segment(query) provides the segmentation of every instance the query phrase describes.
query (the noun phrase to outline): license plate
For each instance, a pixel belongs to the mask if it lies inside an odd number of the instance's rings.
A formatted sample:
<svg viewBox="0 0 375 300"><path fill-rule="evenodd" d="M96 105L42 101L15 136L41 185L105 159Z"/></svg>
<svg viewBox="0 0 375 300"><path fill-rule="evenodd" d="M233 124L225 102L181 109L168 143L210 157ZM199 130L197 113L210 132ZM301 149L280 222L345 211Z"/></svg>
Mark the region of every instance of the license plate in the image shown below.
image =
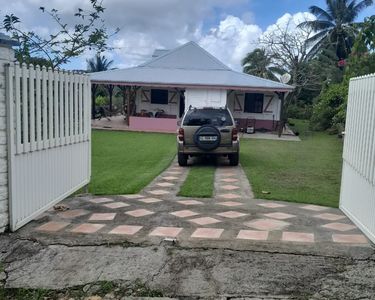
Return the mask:
<svg viewBox="0 0 375 300"><path fill-rule="evenodd" d="M199 139L201 141L217 141L217 136L200 136Z"/></svg>

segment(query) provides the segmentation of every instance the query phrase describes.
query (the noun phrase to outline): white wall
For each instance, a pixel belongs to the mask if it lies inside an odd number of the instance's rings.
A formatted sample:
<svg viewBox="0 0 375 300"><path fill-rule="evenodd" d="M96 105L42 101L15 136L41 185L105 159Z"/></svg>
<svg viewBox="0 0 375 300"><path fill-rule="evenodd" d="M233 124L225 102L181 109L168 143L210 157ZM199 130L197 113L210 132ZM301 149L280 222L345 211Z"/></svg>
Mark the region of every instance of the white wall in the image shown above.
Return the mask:
<svg viewBox="0 0 375 300"><path fill-rule="evenodd" d="M225 107L227 100L227 90L201 89L186 89L185 96L185 109L186 111L189 107L191 105L198 108L201 107Z"/></svg>
<svg viewBox="0 0 375 300"><path fill-rule="evenodd" d="M178 116L179 108L180 95L174 90L169 90L168 97L169 102L173 101L167 105L159 104L152 104L150 101L151 97L150 93L152 88L141 87L137 92L136 103L136 112L139 113L143 109L149 112L153 112L155 114L158 110L164 110L166 114Z"/></svg>
<svg viewBox="0 0 375 300"><path fill-rule="evenodd" d="M265 94L263 105L263 114L257 113L247 113L243 112L244 106L245 92L231 92L228 97L228 108L232 111L234 118L252 118L260 120L271 120L280 121L280 112L281 102L276 94ZM273 98L270 104L267 109L267 112L264 111L268 104L271 98ZM242 108L241 112L236 110ZM235 100L237 95L238 103Z"/></svg>
<svg viewBox="0 0 375 300"><path fill-rule="evenodd" d="M4 231L9 223L9 208L8 204L9 200L8 193L8 169L7 146L7 128L6 105L6 89L5 64L7 64L14 60L14 53L12 49L0 45L0 232L4 232Z"/></svg>

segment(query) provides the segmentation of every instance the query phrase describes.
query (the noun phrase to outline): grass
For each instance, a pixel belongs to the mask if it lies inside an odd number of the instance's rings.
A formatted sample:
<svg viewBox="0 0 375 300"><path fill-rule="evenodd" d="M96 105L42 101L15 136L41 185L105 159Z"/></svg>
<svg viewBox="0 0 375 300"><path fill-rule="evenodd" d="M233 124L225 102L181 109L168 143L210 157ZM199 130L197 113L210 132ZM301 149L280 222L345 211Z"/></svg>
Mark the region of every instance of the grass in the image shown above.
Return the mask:
<svg viewBox="0 0 375 300"><path fill-rule="evenodd" d="M215 166L192 166L186 179L180 189L179 196L191 197L204 198L208 198L212 197L214 188L214 184Z"/></svg>
<svg viewBox="0 0 375 300"><path fill-rule="evenodd" d="M301 142L273 141L265 140L241 139L241 154L240 161L242 166L252 185L253 190L257 198L282 200L294 202L308 203L333 207L337 207L339 202L339 195L341 176L342 158L342 141L335 136L331 136L324 132L318 132L308 133L308 121L293 120L302 140ZM268 194L262 193L262 191L271 192Z"/></svg>
<svg viewBox="0 0 375 300"><path fill-rule="evenodd" d="M165 169L171 164L176 152L176 146L175 135L169 134L124 132L93 130L92 135L92 176L89 188L90 193L101 195L122 194L128 194L137 193L148 184Z"/></svg>
<svg viewBox="0 0 375 300"><path fill-rule="evenodd" d="M60 290L33 289L17 288L12 289L0 287L0 300L32 300L57 299L87 299L91 297L93 299L97 297L104 297L108 294L111 294L114 298L112 299L121 299L129 296L138 297L162 297L163 293L158 290L153 290L139 280L135 280L135 282L126 285L119 283L105 281L101 282L93 283L91 287L87 290L87 286L81 286Z"/></svg>

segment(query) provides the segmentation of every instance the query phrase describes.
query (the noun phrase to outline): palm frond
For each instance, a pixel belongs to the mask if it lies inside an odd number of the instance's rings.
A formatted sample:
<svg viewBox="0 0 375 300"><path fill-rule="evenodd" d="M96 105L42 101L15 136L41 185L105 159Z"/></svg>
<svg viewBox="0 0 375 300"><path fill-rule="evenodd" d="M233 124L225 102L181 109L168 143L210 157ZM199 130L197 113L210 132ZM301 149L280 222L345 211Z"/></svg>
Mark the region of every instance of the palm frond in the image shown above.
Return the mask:
<svg viewBox="0 0 375 300"><path fill-rule="evenodd" d="M309 11L313 14L319 19L324 19L328 21L332 21L334 20L332 16L326 11L323 9L319 7L314 5L315 6L310 6Z"/></svg>
<svg viewBox="0 0 375 300"><path fill-rule="evenodd" d="M358 13L357 14L357 15L364 9L372 5L373 5L374 1L372 0L363 0L358 3L358 4L353 7L354 12Z"/></svg>
<svg viewBox="0 0 375 300"><path fill-rule="evenodd" d="M311 21L305 21L299 24L298 26L302 28L310 28L314 30L315 31L319 31L324 30L335 27L335 24L329 21L321 20L315 20Z"/></svg>

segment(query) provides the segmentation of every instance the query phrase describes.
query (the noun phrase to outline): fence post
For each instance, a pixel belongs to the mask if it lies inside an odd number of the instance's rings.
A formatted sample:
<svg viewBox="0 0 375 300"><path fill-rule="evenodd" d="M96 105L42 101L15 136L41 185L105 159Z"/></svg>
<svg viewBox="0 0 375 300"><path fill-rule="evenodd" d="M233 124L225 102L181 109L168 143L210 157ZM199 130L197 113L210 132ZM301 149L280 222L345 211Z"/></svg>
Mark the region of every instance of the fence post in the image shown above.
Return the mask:
<svg viewBox="0 0 375 300"><path fill-rule="evenodd" d="M18 44L5 35L0 32L0 232L4 232L9 224L9 203L8 180L8 133L7 102L8 101L7 96L9 91L6 90L7 85L6 66L15 61L14 51L12 47Z"/></svg>

